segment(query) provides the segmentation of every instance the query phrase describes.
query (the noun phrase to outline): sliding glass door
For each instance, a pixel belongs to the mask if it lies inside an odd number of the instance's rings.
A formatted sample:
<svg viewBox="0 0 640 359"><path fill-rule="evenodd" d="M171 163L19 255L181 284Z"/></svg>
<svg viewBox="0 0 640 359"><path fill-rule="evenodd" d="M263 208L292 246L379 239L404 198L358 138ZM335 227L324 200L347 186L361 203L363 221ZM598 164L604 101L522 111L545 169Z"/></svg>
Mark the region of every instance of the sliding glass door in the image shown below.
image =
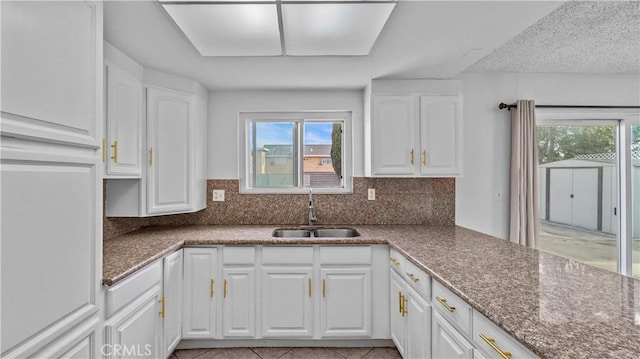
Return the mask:
<svg viewBox="0 0 640 359"><path fill-rule="evenodd" d="M625 120L584 120L574 119L550 119L538 121L539 197L540 237L538 243L538 249L569 258L608 270L630 275L640 278L640 226L638 222L640 198L640 126Z"/></svg>

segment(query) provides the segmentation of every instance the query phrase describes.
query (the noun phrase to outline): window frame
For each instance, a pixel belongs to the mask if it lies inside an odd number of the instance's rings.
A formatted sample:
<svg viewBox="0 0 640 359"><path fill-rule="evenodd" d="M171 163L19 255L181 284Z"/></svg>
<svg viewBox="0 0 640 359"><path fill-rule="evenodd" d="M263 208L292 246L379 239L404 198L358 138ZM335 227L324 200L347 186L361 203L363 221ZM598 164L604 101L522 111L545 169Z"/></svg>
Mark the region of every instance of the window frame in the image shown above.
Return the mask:
<svg viewBox="0 0 640 359"><path fill-rule="evenodd" d="M310 187L304 187L303 174L304 146L304 122L342 122L342 166L343 188L312 188L314 193L327 194L348 194L353 193L353 158L352 111L292 111L290 112L239 112L239 142L238 160L239 178L239 193L244 194L301 194L309 192ZM248 147L250 140L251 128L255 122L291 122L298 123L297 129L294 135L294 152L294 157L297 161L294 165L297 181L296 185L291 187L253 187L250 169L252 164L249 157L250 151Z"/></svg>
<svg viewBox="0 0 640 359"><path fill-rule="evenodd" d="M617 203L620 213L618 224L617 243L617 273L632 277L633 261L632 223L633 219L631 193L632 188L631 173L631 150L631 125L640 125L640 109L584 109L536 108L536 126L589 125L617 125L616 135L618 164L618 184Z"/></svg>

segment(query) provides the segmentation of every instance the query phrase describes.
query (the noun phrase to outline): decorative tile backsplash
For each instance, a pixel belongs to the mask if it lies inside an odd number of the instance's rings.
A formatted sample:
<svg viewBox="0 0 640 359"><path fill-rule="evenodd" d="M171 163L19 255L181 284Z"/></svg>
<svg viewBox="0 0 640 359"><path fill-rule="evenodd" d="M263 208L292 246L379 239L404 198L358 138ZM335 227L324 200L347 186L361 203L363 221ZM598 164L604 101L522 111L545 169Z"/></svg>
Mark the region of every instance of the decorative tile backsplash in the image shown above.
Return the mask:
<svg viewBox="0 0 640 359"><path fill-rule="evenodd" d="M318 219L317 225L351 224L412 224L453 225L455 220L455 178L354 178L353 194L314 194L315 212ZM307 194L239 194L239 180L214 180L208 180L207 197L207 208L198 212L186 214L140 218L104 218L104 237L109 238L145 226L156 225L215 224L251 224L302 225L307 223ZM225 189L225 202L213 202L211 198L213 189ZM376 188L376 200L370 202L367 198L367 188Z"/></svg>

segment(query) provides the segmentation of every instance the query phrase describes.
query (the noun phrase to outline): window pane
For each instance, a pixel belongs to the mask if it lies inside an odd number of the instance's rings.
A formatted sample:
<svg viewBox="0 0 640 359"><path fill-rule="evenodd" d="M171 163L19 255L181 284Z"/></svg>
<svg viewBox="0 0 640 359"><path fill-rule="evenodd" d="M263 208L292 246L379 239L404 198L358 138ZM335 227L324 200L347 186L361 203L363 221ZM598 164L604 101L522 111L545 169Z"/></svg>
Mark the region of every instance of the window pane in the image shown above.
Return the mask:
<svg viewBox="0 0 640 359"><path fill-rule="evenodd" d="M640 125L633 125L631 134L631 181L632 187L631 191L632 205L632 246L633 250L632 255L632 272L634 277L640 278Z"/></svg>
<svg viewBox="0 0 640 359"><path fill-rule="evenodd" d="M295 142L297 125L293 122L254 122L251 131L249 140L251 151L251 169L252 187L291 187L296 185L296 163L297 159Z"/></svg>
<svg viewBox="0 0 640 359"><path fill-rule="evenodd" d="M612 271L617 271L617 237L619 212L617 208L618 177L616 143L616 126L538 126L539 169L540 239L537 248Z"/></svg>
<svg viewBox="0 0 640 359"><path fill-rule="evenodd" d="M304 152L303 167L304 187L317 188L339 188L343 187L342 164L342 122L323 122L315 121L304 123Z"/></svg>

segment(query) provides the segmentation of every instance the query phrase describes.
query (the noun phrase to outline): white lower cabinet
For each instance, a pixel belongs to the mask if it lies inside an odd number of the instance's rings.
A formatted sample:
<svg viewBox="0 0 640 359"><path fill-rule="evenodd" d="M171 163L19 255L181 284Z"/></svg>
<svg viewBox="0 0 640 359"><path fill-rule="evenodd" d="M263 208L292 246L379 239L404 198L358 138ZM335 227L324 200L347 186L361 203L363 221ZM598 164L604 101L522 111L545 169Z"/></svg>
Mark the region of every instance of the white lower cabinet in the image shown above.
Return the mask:
<svg viewBox="0 0 640 359"><path fill-rule="evenodd" d="M182 302L183 298L183 250L179 250L167 256L163 260L164 264L163 279L163 289L164 295L162 299L163 333L163 353L162 357L168 357L173 351L182 338L182 310L183 306Z"/></svg>
<svg viewBox="0 0 640 359"><path fill-rule="evenodd" d="M154 286L138 298L134 302L108 321L105 326L106 338L103 353L106 358L131 358L143 356L157 358L162 358L162 350L161 343L162 335L161 306L162 291L159 284Z"/></svg>
<svg viewBox="0 0 640 359"><path fill-rule="evenodd" d="M184 270L182 338L187 339L212 339L216 337L216 321L217 316L216 303L221 299L219 279L217 280L218 249L209 247L184 248Z"/></svg>
<svg viewBox="0 0 640 359"><path fill-rule="evenodd" d="M371 296L372 292L371 281L371 267L365 267L321 268L322 297L320 309L321 333L321 337L367 337L371 335Z"/></svg>
<svg viewBox="0 0 640 359"><path fill-rule="evenodd" d="M256 334L256 300L255 267L223 267L223 336L226 338L254 338Z"/></svg>
<svg viewBox="0 0 640 359"><path fill-rule="evenodd" d="M470 342L466 339L436 311L434 311L433 315L432 332L433 330L432 341L432 357L435 358L462 359L473 359L473 347Z"/></svg>
<svg viewBox="0 0 640 359"><path fill-rule="evenodd" d="M411 287L411 285L393 269L390 269L390 291L391 337L403 358L409 358L422 359L431 357L431 313L432 309L430 303L421 295ZM423 276L422 280L427 280Z"/></svg>
<svg viewBox="0 0 640 359"><path fill-rule="evenodd" d="M270 267L262 267L262 276L261 280L262 292L261 298L262 310L262 338L269 338L311 338L313 334L313 301L312 296L313 292L312 285L313 268L311 266L305 267Z"/></svg>

